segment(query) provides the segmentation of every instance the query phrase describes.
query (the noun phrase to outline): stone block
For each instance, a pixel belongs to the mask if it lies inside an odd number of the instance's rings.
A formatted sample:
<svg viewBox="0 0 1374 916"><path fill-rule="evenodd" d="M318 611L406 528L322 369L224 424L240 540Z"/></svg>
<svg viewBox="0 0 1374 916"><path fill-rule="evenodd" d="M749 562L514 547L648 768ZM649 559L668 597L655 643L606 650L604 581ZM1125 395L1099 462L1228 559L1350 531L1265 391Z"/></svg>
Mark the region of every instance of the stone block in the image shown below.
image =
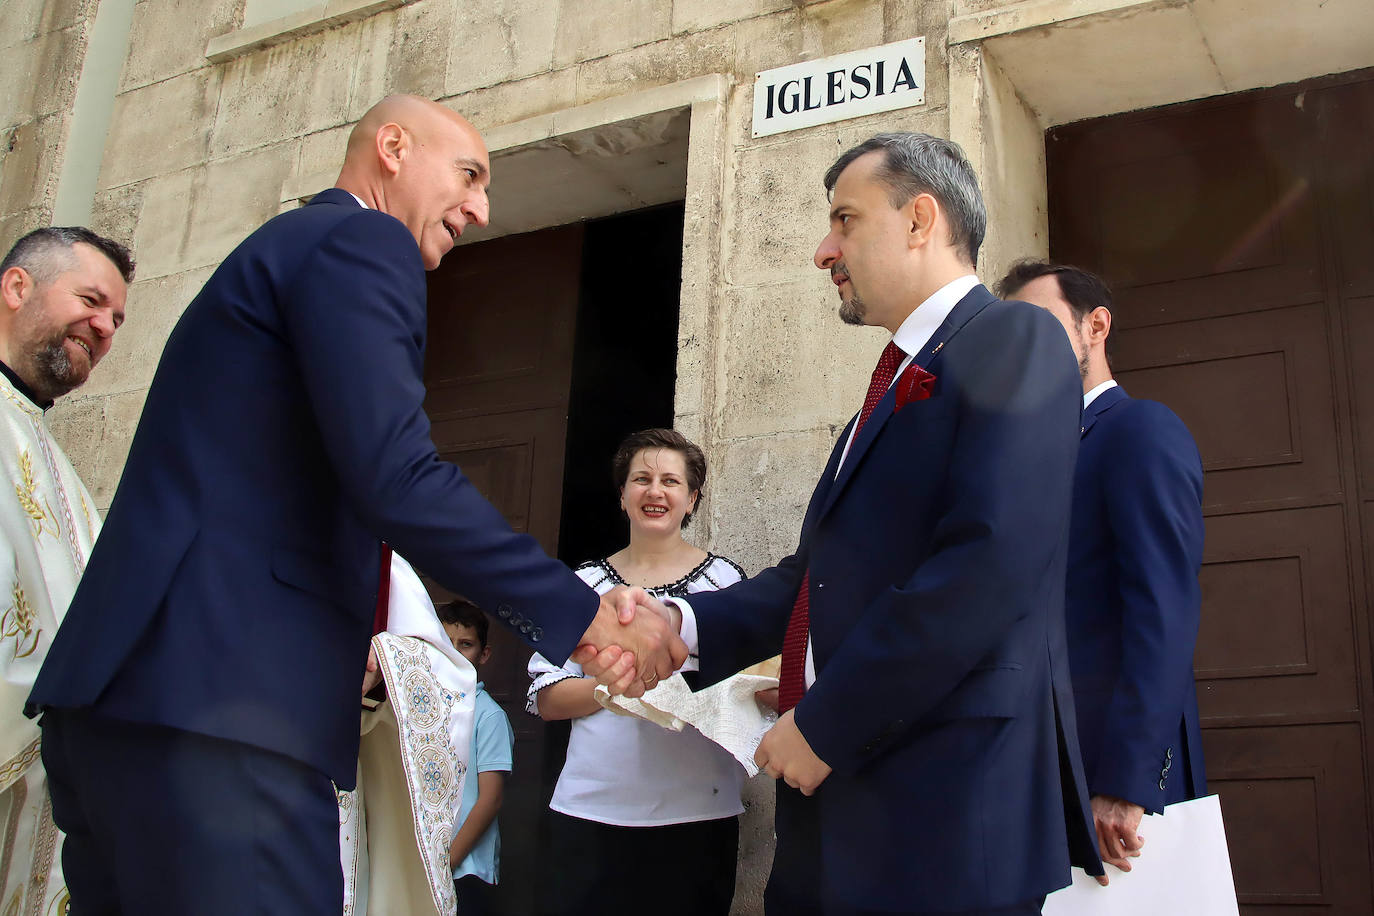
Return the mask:
<svg viewBox="0 0 1374 916"><path fill-rule="evenodd" d="M46 420L50 432L71 461L78 475L94 494L93 484L105 429L105 397L84 395L82 388L61 398L47 413ZM108 496L104 502L97 495L97 503L108 506Z"/></svg>
<svg viewBox="0 0 1374 916"><path fill-rule="evenodd" d="M359 52L361 29L357 23L345 27L251 53L226 66L217 114L211 138L211 157L220 157L347 123L352 70Z"/></svg>
<svg viewBox="0 0 1374 916"><path fill-rule="evenodd" d="M246 236L279 211L282 183L288 178L299 152L297 142L291 141L147 181L144 188L144 200L135 237L136 249L140 259L140 279L151 279L217 263Z"/></svg>
<svg viewBox="0 0 1374 916"><path fill-rule="evenodd" d="M382 12L358 23L353 28L357 31L358 52L350 77L347 119L349 123L356 122L373 105L387 94L390 83L390 63L389 58L397 15L396 10Z"/></svg>
<svg viewBox="0 0 1374 916"><path fill-rule="evenodd" d="M453 94L489 86L551 70L553 66L557 20L550 14L546 0L500 0L489 5L481 16L463 16L455 23L452 46L449 54L445 94Z"/></svg>
<svg viewBox="0 0 1374 916"><path fill-rule="evenodd" d="M56 192L60 162L60 150L66 134L66 114L55 114L21 124L0 134L0 213L10 213L32 208L44 209L50 213Z"/></svg>
<svg viewBox="0 0 1374 916"><path fill-rule="evenodd" d="M147 280L137 280L130 289L126 309L126 319L114 338L110 351L92 373L90 379L80 390L81 395L114 395L147 388L150 384L167 339L180 316L208 280L215 268L208 266L194 270Z"/></svg>
<svg viewBox="0 0 1374 916"><path fill-rule="evenodd" d="M119 91L123 92L206 66L205 49L210 38L226 33L237 27L242 4L237 0L140 0L134 9L128 51L119 81Z"/></svg>
<svg viewBox="0 0 1374 916"><path fill-rule="evenodd" d="M143 197L141 184L132 184L97 192L93 201L90 229L128 246L133 247ZM134 255L137 263L138 254L135 250Z"/></svg>
<svg viewBox="0 0 1374 916"><path fill-rule="evenodd" d="M569 68L466 92L444 100L444 104L462 114L480 130L484 130L532 117L573 107L576 103L577 75L575 69ZM496 173L493 180L499 184L500 174Z"/></svg>
<svg viewBox="0 0 1374 916"><path fill-rule="evenodd" d="M839 299L826 275L816 270L814 277L787 283L728 291L719 325L721 355L715 406L720 436L727 438L757 437L820 428L840 428L861 406L869 375L888 336L883 330L845 327L837 316Z"/></svg>
<svg viewBox="0 0 1374 916"><path fill-rule="evenodd" d="M791 0L679 0L673 4L672 27L673 34L702 31L735 22L794 8L796 4Z"/></svg>
<svg viewBox="0 0 1374 916"><path fill-rule="evenodd" d="M223 68L203 68L179 76L122 93L115 98L98 186L112 188L154 176L168 174L202 163L208 158L223 76Z"/></svg>
<svg viewBox="0 0 1374 916"><path fill-rule="evenodd" d="M302 139L296 174L300 178L331 172L337 173L343 164L348 138L353 126L349 124L312 134Z"/></svg>
<svg viewBox="0 0 1374 916"><path fill-rule="evenodd" d="M450 52L453 41L455 10L451 0L422 0L400 7L395 13L391 42L388 53L387 92L410 93L434 99L444 95Z"/></svg>
<svg viewBox="0 0 1374 916"><path fill-rule="evenodd" d="M583 104L641 89L669 84L713 73L723 73L732 70L735 57L734 32L729 29L717 29L640 46L584 63L577 67L577 104Z"/></svg>
<svg viewBox="0 0 1374 916"><path fill-rule="evenodd" d="M74 26L66 29L44 33L27 42L4 50L0 55L0 128L9 127L31 119L66 110L74 97L76 84L85 47L85 37L80 26Z"/></svg>
<svg viewBox="0 0 1374 916"><path fill-rule="evenodd" d="M133 246L138 263L137 276L141 279L150 279L178 272L187 266L181 263L181 252L185 244L193 217L191 204L193 184L204 168L191 168L150 179L140 185L142 198L136 223Z"/></svg>
<svg viewBox="0 0 1374 916"><path fill-rule="evenodd" d="M884 44L925 36L926 72L925 108L944 107L948 102L948 87L949 51L947 43L948 23L945 5L928 3L915 4L901 0L884 0Z"/></svg>
<svg viewBox="0 0 1374 916"><path fill-rule="evenodd" d="M637 0L633 3L625 3L621 0L559 0L557 12L557 34L554 51L553 66L558 67L592 59L668 37L671 31L673 0Z"/></svg>
<svg viewBox="0 0 1374 916"><path fill-rule="evenodd" d="M32 230L49 223L51 211L36 207L32 207L10 213L0 214L0 252L7 252L20 237Z"/></svg>
<svg viewBox="0 0 1374 916"><path fill-rule="evenodd" d="M715 552L729 556L748 570L756 572L777 562L797 549L803 515L839 432L823 428L790 434L729 440L714 444L708 451L711 470L711 547Z"/></svg>
<svg viewBox="0 0 1374 916"><path fill-rule="evenodd" d="M789 8L784 12L740 22L736 28L737 68L742 80L752 84L754 72L883 44L883 10L881 5L867 0L831 0L831 2Z"/></svg>
<svg viewBox="0 0 1374 916"><path fill-rule="evenodd" d="M95 13L96 0L3 0L0 4L0 48L11 48L28 42L37 36L64 29L82 22Z"/></svg>
<svg viewBox="0 0 1374 916"><path fill-rule="evenodd" d="M724 256L726 282L738 286L752 286L814 278L819 289L822 277L811 261L816 247L827 232L829 206L821 180L825 171L843 149L832 125L780 135L735 153L732 172L727 175L724 233L728 246Z"/></svg>

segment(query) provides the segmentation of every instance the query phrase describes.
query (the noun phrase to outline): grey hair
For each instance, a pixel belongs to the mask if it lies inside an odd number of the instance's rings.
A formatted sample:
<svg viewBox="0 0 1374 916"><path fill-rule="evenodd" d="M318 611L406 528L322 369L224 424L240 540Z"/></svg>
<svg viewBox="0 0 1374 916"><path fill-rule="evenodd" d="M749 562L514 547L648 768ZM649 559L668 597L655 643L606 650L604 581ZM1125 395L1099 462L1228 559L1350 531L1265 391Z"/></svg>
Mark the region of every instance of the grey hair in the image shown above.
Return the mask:
<svg viewBox="0 0 1374 916"><path fill-rule="evenodd" d="M885 158L874 174L888 189L888 199L893 207L901 207L920 193L930 193L946 213L950 227L951 242L966 254L971 265L976 265L978 253L986 232L986 211L976 174L960 146L952 141L917 132L894 132L879 134L843 153L825 173L824 185L828 193L832 193L841 173L856 159L870 152L881 150Z"/></svg>
<svg viewBox="0 0 1374 916"><path fill-rule="evenodd" d="M115 265L126 283L133 282L135 265L132 253L124 245L104 237L84 227L44 227L32 231L19 239L0 262L0 275L13 267L20 267L30 274L39 286L52 282L65 270L70 269L74 261L73 246L78 243L86 244L98 250Z"/></svg>

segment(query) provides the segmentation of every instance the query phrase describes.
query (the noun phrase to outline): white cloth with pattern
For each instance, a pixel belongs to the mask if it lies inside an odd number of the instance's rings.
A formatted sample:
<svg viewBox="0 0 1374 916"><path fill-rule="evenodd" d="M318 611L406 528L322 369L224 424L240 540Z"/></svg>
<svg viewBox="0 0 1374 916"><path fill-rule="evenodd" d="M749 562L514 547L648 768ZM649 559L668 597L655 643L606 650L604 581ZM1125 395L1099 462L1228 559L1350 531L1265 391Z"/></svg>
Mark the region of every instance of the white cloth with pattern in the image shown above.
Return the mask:
<svg viewBox="0 0 1374 916"><path fill-rule="evenodd" d="M0 672L0 815L4 833L0 871L0 915L57 916L66 912L68 897L62 875L59 855L61 835L53 823L46 776L39 758L39 727L21 712L56 631L67 610L101 524L93 499L47 428L44 413L0 374L0 466L5 476L0 501Z"/></svg>
<svg viewBox="0 0 1374 916"><path fill-rule="evenodd" d="M453 647L417 574L403 558L392 554L388 628L373 639L388 699L362 714L358 788L352 792L339 792L341 856L344 876L346 916L453 916L458 910L449 862L449 848L467 774L474 718L477 676L474 667Z"/></svg>

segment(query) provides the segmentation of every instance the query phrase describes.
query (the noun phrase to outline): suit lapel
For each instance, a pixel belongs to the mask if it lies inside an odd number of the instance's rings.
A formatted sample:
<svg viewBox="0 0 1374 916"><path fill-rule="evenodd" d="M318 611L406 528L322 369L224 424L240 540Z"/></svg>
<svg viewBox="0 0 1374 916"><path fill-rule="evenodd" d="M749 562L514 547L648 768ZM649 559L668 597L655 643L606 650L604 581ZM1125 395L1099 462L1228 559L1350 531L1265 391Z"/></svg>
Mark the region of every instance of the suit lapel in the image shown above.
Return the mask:
<svg viewBox="0 0 1374 916"><path fill-rule="evenodd" d="M996 299L981 283L965 295L936 330L921 352L916 355L912 363L933 372L942 354L943 348L970 320ZM853 442L826 499L821 515L828 511L853 475L867 451L894 412L896 383L888 389Z"/></svg>
<svg viewBox="0 0 1374 916"><path fill-rule="evenodd" d="M1081 428L1081 438L1086 436L1095 424L1100 416L1117 404L1127 399L1127 395L1118 384L1103 392L1084 410Z"/></svg>

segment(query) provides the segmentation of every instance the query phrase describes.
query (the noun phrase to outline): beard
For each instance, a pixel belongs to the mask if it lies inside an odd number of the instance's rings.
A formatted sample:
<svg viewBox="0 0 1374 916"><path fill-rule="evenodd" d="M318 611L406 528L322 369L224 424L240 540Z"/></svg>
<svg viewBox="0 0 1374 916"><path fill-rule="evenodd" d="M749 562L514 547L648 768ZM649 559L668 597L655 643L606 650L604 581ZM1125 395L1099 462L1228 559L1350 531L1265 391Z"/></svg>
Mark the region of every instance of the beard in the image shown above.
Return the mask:
<svg viewBox="0 0 1374 916"><path fill-rule="evenodd" d="M82 385L87 378L88 372L73 363L65 348L66 330L59 335L50 339L32 351L32 361L35 392L46 400L54 400Z"/></svg>
<svg viewBox="0 0 1374 916"><path fill-rule="evenodd" d="M865 326L867 308L861 297L856 293L847 299L842 299L838 314L840 318L844 323L855 326Z"/></svg>

